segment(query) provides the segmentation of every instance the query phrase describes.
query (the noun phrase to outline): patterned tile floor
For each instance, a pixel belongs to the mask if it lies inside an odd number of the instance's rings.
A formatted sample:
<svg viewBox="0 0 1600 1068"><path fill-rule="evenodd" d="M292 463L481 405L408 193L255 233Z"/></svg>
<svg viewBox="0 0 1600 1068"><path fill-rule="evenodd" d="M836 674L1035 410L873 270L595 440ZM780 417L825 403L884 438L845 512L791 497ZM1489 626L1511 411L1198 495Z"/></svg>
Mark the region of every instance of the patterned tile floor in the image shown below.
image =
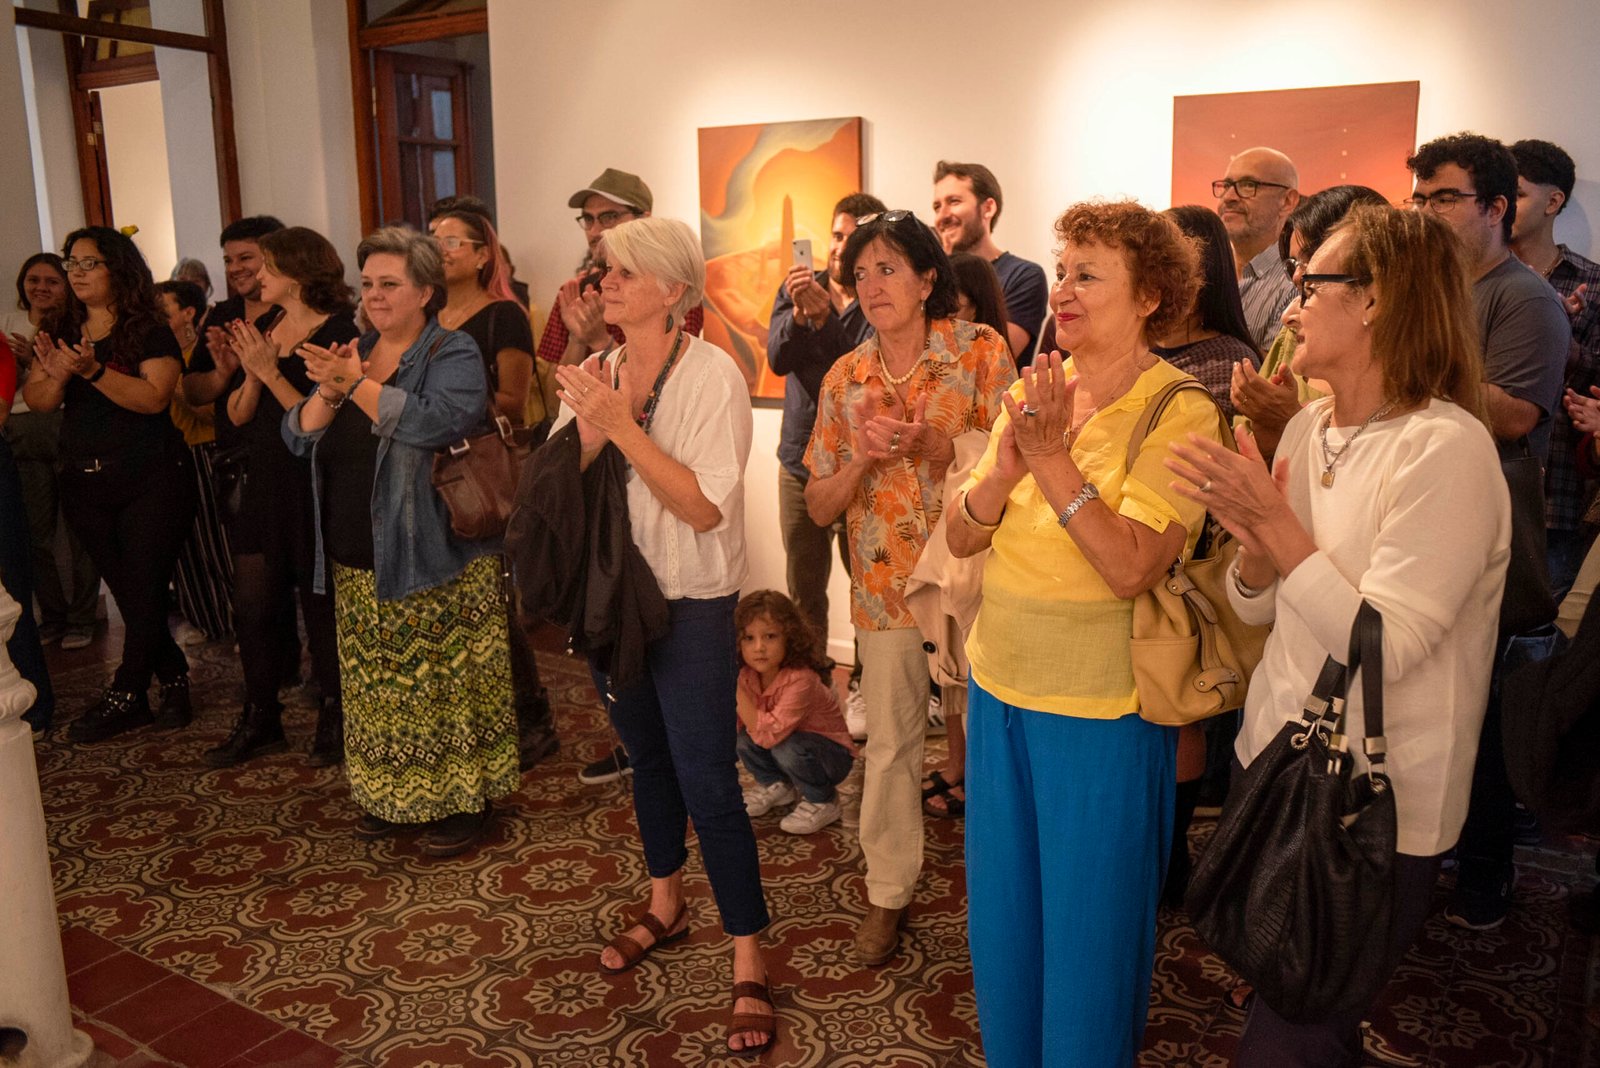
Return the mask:
<svg viewBox="0 0 1600 1068"><path fill-rule="evenodd" d="M576 768L604 751L608 736L584 670L553 651L539 654L564 737L561 754L527 775L480 849L450 862L418 857L403 840L364 844L349 835L356 816L338 769L310 770L297 751L224 772L202 772L198 754L225 734L240 675L229 644L191 650L198 720L180 735L143 731L97 747L73 748L57 730L38 750L74 1015L98 1042L97 1066L212 1066L449 1065L695 1066L740 1063L723 1052L729 950L696 858L687 871L693 936L615 979L595 971L597 946L637 909L644 874L625 787L577 785ZM927 864L902 954L882 970L856 969L845 948L863 904L853 804L859 797L859 769L846 786L846 822L804 839L783 834L770 817L757 822L772 916L770 962L781 1022L780 1043L761 1063L788 1066L982 1065L966 946L960 823L928 821ZM1521 853L1517 909L1499 932L1458 933L1435 918L1376 1012L1367 1050L1371 1064L1563 1067L1600 1063L1600 1038L1583 1020L1600 989L1600 956L1561 919L1571 888L1590 882L1589 845L1564 838ZM1140 1066L1227 1065L1241 1020L1220 1002L1230 977L1178 914L1162 915L1150 1020ZM51 652L66 719L101 685L114 632L83 653ZM302 698L286 717L294 745L305 747L315 714ZM1202 820L1192 835L1198 847L1211 830Z"/></svg>

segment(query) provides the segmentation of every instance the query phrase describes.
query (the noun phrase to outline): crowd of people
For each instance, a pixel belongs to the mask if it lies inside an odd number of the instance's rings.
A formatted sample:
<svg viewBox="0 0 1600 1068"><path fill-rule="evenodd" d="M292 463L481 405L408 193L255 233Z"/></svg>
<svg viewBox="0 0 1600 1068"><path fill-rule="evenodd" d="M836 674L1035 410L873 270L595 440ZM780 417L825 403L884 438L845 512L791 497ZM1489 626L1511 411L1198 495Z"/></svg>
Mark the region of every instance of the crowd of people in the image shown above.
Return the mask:
<svg viewBox="0 0 1600 1068"><path fill-rule="evenodd" d="M588 241L581 264L556 294L538 342L487 205L466 196L437 204L426 232L389 225L361 240L354 293L339 250L314 230L255 215L222 231L228 298L211 306L204 266L188 260L160 284L127 234L89 226L23 263L0 351L0 577L25 610L9 652L39 693L27 719L43 735L57 718L42 646L87 642L102 579L123 615L123 644L107 689L66 724L73 745L191 723L187 643L236 639L245 687L231 733L203 756L219 769L285 750L282 688L300 681L303 631L319 713L308 760L344 766L361 839L406 836L435 858L470 850L525 772L560 746L522 609L577 602L574 647L586 650L618 743L579 776L585 784L629 777L649 886L638 918L598 952L596 967L617 974L687 936L692 920L682 880L690 821L733 958L729 1050L757 1054L778 1029L760 935L769 922L754 821L779 813L782 832L812 835L840 820L838 789L860 756L865 909L852 948L863 968L895 957L918 890L925 816L965 819L970 940L981 1034L990 1064L1129 1065L1141 1048L1159 906L1182 902L1191 864L1186 829L1205 790L1218 797L1299 711L1326 657L1342 657L1363 604L1382 614L1387 769L1398 808L1394 919L1375 936L1398 956L1417 938L1447 854L1458 872L1446 919L1471 931L1495 928L1513 905L1512 847L1525 820L1505 773L1504 672L1556 651L1555 601L1586 606L1600 567L1591 547L1600 461L1600 268L1552 237L1576 181L1572 160L1555 144L1458 134L1424 144L1407 161L1415 191L1398 206L1361 185L1304 190L1292 159L1268 147L1240 152L1212 185L1215 203L1155 211L1130 201L1081 201L1059 214L1049 269L1004 251L994 238L1004 195L987 166L939 161L928 219L857 191L834 206L827 265L790 270L773 300L766 357L786 381L776 475L788 591L747 590L745 487L754 424L746 377L730 355L701 337L706 266L693 230L660 216L639 177L609 168L568 200ZM1238 540L1225 610L1272 630L1241 709L1180 729L1146 720L1130 648L1136 601L1193 552L1210 520ZM526 463L510 537L462 539L431 480L434 457L503 416L545 442ZM1241 1065L1347 1065L1360 1056L1360 1009L1308 1022L1239 986ZM855 665L841 694L827 646L827 579L836 550L849 576ZM943 574L959 637L931 628L914 595L930 567ZM949 735L947 760L925 769L924 739L935 714ZM1351 690L1348 730L1355 767L1366 768L1360 695ZM1600 926L1600 900L1578 898L1574 923ZM1517 491L1513 468L1532 464L1541 494ZM1512 553L1521 530L1542 538L1542 553Z"/></svg>

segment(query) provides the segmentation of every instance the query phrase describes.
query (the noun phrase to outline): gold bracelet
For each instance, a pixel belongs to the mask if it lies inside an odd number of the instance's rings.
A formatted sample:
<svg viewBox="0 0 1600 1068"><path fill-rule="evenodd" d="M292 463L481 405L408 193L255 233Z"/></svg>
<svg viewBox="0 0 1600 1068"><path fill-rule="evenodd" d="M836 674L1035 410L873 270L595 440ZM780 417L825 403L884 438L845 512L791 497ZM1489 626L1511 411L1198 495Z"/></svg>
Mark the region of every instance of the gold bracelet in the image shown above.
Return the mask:
<svg viewBox="0 0 1600 1068"><path fill-rule="evenodd" d="M968 491L962 491L957 498L958 509L965 521L971 525L991 533L998 530L1001 524L998 520L992 524L979 521L970 511L968 504ZM1000 516L1003 520L1004 507Z"/></svg>

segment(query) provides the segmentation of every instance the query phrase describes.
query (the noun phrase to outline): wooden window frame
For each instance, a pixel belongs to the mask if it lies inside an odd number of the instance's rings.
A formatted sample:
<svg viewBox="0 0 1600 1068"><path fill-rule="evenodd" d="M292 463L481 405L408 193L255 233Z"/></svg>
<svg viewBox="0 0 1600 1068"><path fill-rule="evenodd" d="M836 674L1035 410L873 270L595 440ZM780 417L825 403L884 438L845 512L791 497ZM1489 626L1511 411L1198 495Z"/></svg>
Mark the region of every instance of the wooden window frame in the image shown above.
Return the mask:
<svg viewBox="0 0 1600 1068"><path fill-rule="evenodd" d="M207 57L212 103L212 122L218 177L219 204L223 218L230 221L243 215L237 148L233 128L233 103L223 0L201 0L205 23L205 35L118 24L78 17L70 12L70 0L63 0L63 11L53 12L23 7L14 8L16 26L60 32L64 38L77 136L76 140L86 219L90 224L109 225L103 166L97 148L102 133L93 126L87 95L90 90L124 82L102 83L99 78L79 78L82 38L110 39L204 53Z"/></svg>

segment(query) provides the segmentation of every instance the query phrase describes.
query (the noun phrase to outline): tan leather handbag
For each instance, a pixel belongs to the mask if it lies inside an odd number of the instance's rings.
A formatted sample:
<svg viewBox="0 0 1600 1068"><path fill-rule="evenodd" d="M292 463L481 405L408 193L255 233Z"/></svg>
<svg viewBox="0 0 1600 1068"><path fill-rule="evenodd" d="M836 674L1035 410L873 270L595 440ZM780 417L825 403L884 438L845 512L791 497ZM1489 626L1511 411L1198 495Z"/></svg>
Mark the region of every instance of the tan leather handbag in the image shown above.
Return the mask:
<svg viewBox="0 0 1600 1068"><path fill-rule="evenodd" d="M1134 599L1131 658L1142 718L1158 725L1181 726L1242 707L1251 674L1260 661L1269 627L1244 625L1229 603L1225 586L1239 546L1235 538L1209 516L1192 558L1175 562L1160 582ZM1129 471L1148 433L1177 393L1194 389L1215 403L1209 392L1194 379L1169 384L1153 397L1133 429L1126 462ZM1218 416L1226 445L1237 448L1219 406Z"/></svg>

